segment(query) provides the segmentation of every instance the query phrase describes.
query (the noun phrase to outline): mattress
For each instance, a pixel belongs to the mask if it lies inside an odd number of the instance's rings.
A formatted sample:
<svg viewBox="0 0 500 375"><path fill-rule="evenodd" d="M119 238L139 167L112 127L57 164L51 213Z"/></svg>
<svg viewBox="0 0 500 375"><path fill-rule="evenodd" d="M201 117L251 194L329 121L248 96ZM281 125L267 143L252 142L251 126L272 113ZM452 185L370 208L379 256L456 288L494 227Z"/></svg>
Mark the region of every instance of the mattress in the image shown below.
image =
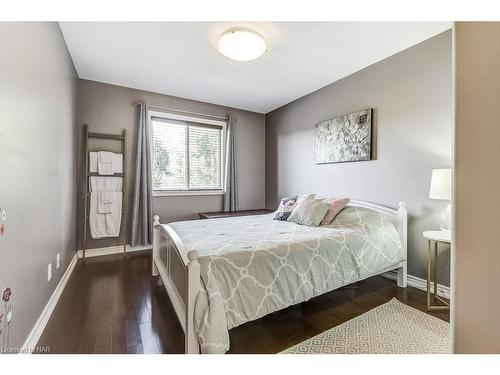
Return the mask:
<svg viewBox="0 0 500 375"><path fill-rule="evenodd" d="M185 251L197 250L199 254L201 285L195 305L195 327L199 340L202 353L225 353L229 348L229 329L343 286L377 274L404 260L404 252L396 228L387 216L366 208L346 207L330 225L317 227L302 226L291 222L273 220L273 214L178 222L169 224L185 244Z"/></svg>

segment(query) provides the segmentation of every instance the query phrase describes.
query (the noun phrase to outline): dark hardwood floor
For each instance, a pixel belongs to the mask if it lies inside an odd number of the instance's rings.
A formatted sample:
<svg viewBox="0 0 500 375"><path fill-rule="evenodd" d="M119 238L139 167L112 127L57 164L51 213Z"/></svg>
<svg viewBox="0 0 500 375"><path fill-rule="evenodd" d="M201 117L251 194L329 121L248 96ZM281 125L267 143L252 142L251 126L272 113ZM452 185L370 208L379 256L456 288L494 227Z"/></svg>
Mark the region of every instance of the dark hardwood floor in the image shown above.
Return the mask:
<svg viewBox="0 0 500 375"><path fill-rule="evenodd" d="M38 344L41 347L50 347L50 353L183 353L184 336L160 279L151 277L151 252L139 252L126 255L112 255L79 260ZM269 315L261 319L230 330L231 353L276 353L357 316L395 297L401 301L425 312L425 292L414 288L398 288L395 282L380 276L376 276ZM445 320L449 319L449 313L440 311L431 314Z"/></svg>

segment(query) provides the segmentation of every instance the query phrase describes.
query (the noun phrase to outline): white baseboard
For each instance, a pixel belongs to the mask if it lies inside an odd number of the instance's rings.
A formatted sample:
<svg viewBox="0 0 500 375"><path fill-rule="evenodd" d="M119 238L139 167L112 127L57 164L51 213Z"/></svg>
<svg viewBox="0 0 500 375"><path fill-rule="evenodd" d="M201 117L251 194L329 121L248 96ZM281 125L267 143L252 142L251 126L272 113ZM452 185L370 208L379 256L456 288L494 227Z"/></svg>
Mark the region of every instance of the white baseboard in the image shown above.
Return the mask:
<svg viewBox="0 0 500 375"><path fill-rule="evenodd" d="M427 280L411 275L407 275L408 286L414 287L421 290L426 291L427 289ZM437 292L439 296L450 300L450 287L440 284L438 284ZM394 280L397 280L397 271L391 271L381 275ZM432 292L435 284L431 281L431 290Z"/></svg>
<svg viewBox="0 0 500 375"><path fill-rule="evenodd" d="M20 353L30 354L34 351L39 340L63 291L72 273L77 262L77 254L75 254L71 260L67 268L39 317L33 328L29 334L22 347Z"/></svg>
<svg viewBox="0 0 500 375"><path fill-rule="evenodd" d="M116 246L102 248L86 249L85 254L85 258L100 256L115 254L120 254L124 253L124 245ZM139 246L133 247L129 245L126 245L125 253L150 250L151 250L153 246ZM83 250L78 250L78 258L83 258Z"/></svg>

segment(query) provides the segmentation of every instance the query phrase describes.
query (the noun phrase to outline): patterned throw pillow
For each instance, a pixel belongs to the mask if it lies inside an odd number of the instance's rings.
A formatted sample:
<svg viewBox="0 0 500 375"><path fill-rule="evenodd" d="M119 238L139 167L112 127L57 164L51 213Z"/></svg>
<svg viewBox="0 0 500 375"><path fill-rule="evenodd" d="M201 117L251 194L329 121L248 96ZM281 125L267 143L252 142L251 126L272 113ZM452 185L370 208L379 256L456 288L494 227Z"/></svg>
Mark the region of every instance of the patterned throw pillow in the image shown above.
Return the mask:
<svg viewBox="0 0 500 375"><path fill-rule="evenodd" d="M321 222L321 225L326 225L330 224L339 212L344 208L345 208L350 201L350 198L330 198L323 200L328 203L329 203L330 206L326 214Z"/></svg>
<svg viewBox="0 0 500 375"><path fill-rule="evenodd" d="M286 197L282 199L278 208L275 213L274 220L287 221L287 220L296 206L299 201L303 199L313 199L315 196L314 192L309 194L301 195L290 197Z"/></svg>
<svg viewBox="0 0 500 375"><path fill-rule="evenodd" d="M319 225L327 212L330 206L330 204L322 200L309 199L305 199L299 201L296 206L291 215L289 216L288 221L294 222L298 224L310 226L314 226L315 227Z"/></svg>

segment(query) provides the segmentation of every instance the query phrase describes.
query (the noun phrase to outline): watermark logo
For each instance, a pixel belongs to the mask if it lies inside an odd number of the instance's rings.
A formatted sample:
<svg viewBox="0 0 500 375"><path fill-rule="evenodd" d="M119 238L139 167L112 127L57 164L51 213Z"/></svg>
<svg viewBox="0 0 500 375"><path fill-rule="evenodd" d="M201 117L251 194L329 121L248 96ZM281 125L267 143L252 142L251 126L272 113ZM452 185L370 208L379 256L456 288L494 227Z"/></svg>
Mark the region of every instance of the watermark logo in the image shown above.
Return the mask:
<svg viewBox="0 0 500 375"><path fill-rule="evenodd" d="M51 347L49 346L38 346L31 348L12 347L8 347L0 346L0 354L46 354L51 353Z"/></svg>

